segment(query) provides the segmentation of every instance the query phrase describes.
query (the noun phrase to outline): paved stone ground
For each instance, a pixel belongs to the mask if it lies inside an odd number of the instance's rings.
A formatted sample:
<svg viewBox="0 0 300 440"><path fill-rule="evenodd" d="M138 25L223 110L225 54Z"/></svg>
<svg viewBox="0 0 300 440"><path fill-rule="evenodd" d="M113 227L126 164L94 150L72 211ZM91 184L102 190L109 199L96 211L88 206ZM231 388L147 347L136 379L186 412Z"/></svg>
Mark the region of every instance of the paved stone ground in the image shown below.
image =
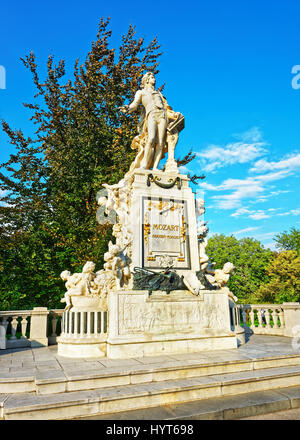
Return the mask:
<svg viewBox="0 0 300 440"><path fill-rule="evenodd" d="M300 420L300 408L294 408L296 409L292 409L283 411L279 411L262 415L243 418L238 419L241 420Z"/></svg>
<svg viewBox="0 0 300 440"><path fill-rule="evenodd" d="M84 359L71 359L57 355L57 346L53 346L37 348L20 348L0 350L0 377L11 382L18 378L57 379L62 377L71 377L100 375L103 370L103 375L113 372L129 372L140 371L145 368L174 367L190 364L212 364L220 362L231 362L241 360L251 360L285 356L299 355L300 347L295 349L292 344L292 338L277 336L252 335L248 339L246 344L236 349L227 350L205 351L199 353L177 354L118 360L104 358ZM284 389L255 393L251 395L235 396L230 396L221 400L212 399L211 406L212 417L216 419L218 411L224 412L236 408L275 402L279 402L279 407L269 405L269 411L278 411L273 413L248 417L249 420L300 420L300 408L295 408L300 404L300 386L295 389ZM111 414L109 418L122 420L130 419L142 420L157 419L168 419L174 415L191 419L206 419L208 401L190 402L171 406L132 411L128 413ZM293 399L299 400L298 405L286 405L287 401ZM85 418L99 420L108 418L100 415ZM245 412L239 416L246 417Z"/></svg>
<svg viewBox="0 0 300 440"><path fill-rule="evenodd" d="M96 370L111 371L126 370L127 367L132 371L148 365L152 367L174 365L195 360L200 363L212 363L220 361L230 361L244 359L255 359L280 355L294 355L300 352L300 347L296 352L292 345L292 339L287 337L275 336L253 335L249 339L246 344L241 346L237 349L209 351L197 353L177 354L118 360L105 358L81 359L71 359L57 355L57 346L53 345L48 347L34 348L29 347L0 350L0 373L1 377L16 377L29 375L39 377L43 376L45 373L55 375L63 372L69 375L76 372L87 371L91 372Z"/></svg>

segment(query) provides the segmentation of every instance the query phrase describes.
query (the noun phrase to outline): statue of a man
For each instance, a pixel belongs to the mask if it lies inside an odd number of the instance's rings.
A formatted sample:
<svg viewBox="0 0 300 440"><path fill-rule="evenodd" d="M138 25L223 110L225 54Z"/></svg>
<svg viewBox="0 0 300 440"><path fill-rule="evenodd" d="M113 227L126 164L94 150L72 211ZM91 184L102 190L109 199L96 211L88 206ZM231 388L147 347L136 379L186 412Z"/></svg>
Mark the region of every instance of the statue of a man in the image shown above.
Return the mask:
<svg viewBox="0 0 300 440"><path fill-rule="evenodd" d="M119 109L125 113L130 113L136 110L141 103L144 108L140 125L140 131L139 135L135 137L132 144L132 148L138 148L138 154L131 168L140 168L157 170L159 162L163 157L165 152L168 150L167 139L168 130L172 123L178 120L183 121L184 119L180 113L175 113L167 103L161 92L155 89L155 78L153 72L147 72L143 77L141 83L141 89L136 92L134 100L131 104L123 106ZM180 130L183 128L183 122L181 122Z"/></svg>

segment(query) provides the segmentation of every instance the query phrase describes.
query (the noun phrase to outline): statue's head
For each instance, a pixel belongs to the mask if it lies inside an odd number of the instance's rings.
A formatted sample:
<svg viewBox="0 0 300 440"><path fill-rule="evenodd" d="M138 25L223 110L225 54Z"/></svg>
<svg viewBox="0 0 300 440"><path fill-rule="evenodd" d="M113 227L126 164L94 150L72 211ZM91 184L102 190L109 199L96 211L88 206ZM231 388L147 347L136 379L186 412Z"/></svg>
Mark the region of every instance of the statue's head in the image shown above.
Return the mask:
<svg viewBox="0 0 300 440"><path fill-rule="evenodd" d="M114 246L113 244L111 248L110 249L110 253L114 256L118 256L121 252L120 246L116 244Z"/></svg>
<svg viewBox="0 0 300 440"><path fill-rule="evenodd" d="M224 264L223 268L223 272L229 274L234 268L235 270L235 266L232 263L228 262Z"/></svg>
<svg viewBox="0 0 300 440"><path fill-rule="evenodd" d="M145 88L145 86L150 82L148 81L153 81L153 85L155 85L155 78L153 72L147 72L143 77L141 81L141 88Z"/></svg>
<svg viewBox="0 0 300 440"><path fill-rule="evenodd" d="M71 272L67 270L64 270L60 275L61 279L64 281L65 281L71 276Z"/></svg>
<svg viewBox="0 0 300 440"><path fill-rule="evenodd" d="M92 273L94 271L95 267L95 263L91 261L88 261L84 266L82 270L82 273Z"/></svg>

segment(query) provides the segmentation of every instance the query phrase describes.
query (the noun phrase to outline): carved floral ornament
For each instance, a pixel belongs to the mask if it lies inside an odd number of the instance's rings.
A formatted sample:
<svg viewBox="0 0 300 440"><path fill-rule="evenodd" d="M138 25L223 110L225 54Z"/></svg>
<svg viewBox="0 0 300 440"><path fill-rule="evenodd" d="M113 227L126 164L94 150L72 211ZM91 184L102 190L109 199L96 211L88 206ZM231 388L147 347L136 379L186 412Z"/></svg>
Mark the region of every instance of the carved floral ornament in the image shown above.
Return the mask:
<svg viewBox="0 0 300 440"><path fill-rule="evenodd" d="M174 179L170 178L168 179L168 183L165 183L161 182L161 177L156 176L152 176L154 175L150 173L147 178L147 186L151 186L151 182L153 182L158 186L165 189L169 189L177 185L177 188L180 190L182 186L182 182L180 178L178 176L175 178Z"/></svg>

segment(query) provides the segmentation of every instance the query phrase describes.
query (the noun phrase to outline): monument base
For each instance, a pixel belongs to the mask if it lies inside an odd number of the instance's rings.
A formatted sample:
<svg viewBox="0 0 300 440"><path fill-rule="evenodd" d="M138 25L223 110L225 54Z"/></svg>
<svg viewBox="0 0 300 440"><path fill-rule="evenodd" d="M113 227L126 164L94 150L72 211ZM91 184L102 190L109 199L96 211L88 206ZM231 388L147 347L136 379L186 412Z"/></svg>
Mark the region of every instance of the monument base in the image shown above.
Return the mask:
<svg viewBox="0 0 300 440"><path fill-rule="evenodd" d="M64 311L62 322L62 331L61 336L57 338L58 348L57 355L74 358L87 358L102 357L106 356L107 322L107 311L100 307L103 305L100 298L81 296L71 296L73 307L68 311Z"/></svg>
<svg viewBox="0 0 300 440"><path fill-rule="evenodd" d="M217 291L201 291L201 296L195 296L187 291L172 291L169 295L162 291L155 291L151 295L146 291L137 290L110 292L109 297L109 323L107 343L107 358L124 358L150 356L154 355L196 352L208 350L228 349L237 348L237 336L231 331L228 295L227 291L221 289Z"/></svg>
<svg viewBox="0 0 300 440"><path fill-rule="evenodd" d="M67 337L68 338L60 337L58 339L58 347L57 354L61 356L72 358L97 358L106 356L106 336L102 342L101 342L100 338L86 338L80 342L80 339Z"/></svg>

